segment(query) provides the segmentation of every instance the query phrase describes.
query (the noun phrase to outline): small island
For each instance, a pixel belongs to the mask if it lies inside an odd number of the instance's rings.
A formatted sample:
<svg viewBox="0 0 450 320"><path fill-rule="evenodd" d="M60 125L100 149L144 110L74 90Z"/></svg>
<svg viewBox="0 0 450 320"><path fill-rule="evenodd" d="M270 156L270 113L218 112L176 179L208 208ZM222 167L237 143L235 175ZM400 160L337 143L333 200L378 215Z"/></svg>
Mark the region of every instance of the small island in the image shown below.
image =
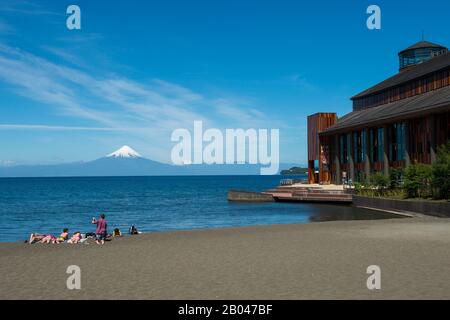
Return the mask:
<svg viewBox="0 0 450 320"><path fill-rule="evenodd" d="M307 174L308 172L308 168L297 167L293 167L287 170L283 170L279 173L282 175L296 175Z"/></svg>

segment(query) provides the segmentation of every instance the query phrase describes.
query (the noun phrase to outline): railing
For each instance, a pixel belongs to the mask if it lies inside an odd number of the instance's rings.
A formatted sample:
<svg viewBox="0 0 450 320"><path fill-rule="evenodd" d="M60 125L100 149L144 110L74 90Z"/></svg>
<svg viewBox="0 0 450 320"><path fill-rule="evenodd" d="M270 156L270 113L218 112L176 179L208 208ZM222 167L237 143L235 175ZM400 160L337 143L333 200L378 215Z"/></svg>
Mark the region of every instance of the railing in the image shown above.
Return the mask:
<svg viewBox="0 0 450 320"><path fill-rule="evenodd" d="M280 181L280 186L290 186L296 184L302 183L302 184L306 183L306 180L304 179L284 179Z"/></svg>

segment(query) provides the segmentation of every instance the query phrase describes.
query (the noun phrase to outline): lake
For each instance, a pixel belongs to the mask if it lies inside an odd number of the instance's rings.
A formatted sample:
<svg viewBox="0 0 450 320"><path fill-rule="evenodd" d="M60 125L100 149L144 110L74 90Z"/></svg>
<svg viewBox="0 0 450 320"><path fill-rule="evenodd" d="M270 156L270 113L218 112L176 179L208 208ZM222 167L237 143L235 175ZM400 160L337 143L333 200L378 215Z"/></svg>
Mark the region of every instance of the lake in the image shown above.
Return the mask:
<svg viewBox="0 0 450 320"><path fill-rule="evenodd" d="M27 239L31 232L58 234L66 227L73 231L91 232L96 230L89 222L101 212L106 214L110 232L114 228L119 228L124 232L133 224L141 231L148 232L276 224L309 223L319 221L393 218L390 214L355 208L348 206L292 203L258 203L244 204L228 203L227 192L231 189L261 191L277 186L284 177L278 176L184 176L182 177L127 177L51 178L11 178L0 179L0 242L13 242ZM297 176L292 178L305 178Z"/></svg>

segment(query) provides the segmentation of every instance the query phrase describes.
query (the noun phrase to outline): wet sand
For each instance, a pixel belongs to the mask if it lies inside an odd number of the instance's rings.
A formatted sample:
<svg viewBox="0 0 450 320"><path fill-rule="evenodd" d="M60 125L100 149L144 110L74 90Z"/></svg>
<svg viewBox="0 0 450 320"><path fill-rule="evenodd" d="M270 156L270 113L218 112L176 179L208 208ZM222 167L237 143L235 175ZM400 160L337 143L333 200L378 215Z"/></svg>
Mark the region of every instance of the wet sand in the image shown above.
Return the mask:
<svg viewBox="0 0 450 320"><path fill-rule="evenodd" d="M373 221L351 221L316 223L304 225L288 225L148 234L118 239L102 247L93 244L76 246L56 245L0 244L0 299L7 299L450 299L450 220L433 218L411 218ZM366 286L367 275L366 270L369 265L381 266L381 290L369 291ZM70 291L66 287L68 265L78 265L81 269L81 290Z"/></svg>

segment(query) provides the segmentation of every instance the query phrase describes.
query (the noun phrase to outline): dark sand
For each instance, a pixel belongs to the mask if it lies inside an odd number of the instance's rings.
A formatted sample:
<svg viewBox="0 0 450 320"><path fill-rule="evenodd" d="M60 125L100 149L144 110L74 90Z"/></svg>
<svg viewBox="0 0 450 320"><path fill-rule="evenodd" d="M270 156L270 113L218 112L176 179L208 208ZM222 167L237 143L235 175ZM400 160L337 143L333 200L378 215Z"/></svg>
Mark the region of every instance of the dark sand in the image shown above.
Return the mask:
<svg viewBox="0 0 450 320"><path fill-rule="evenodd" d="M102 247L92 245L46 245L0 244L0 299L395 299L450 299L450 220L430 218L412 218L374 221L330 222L308 224L149 234L119 239ZM371 291L366 288L366 270L369 265L380 265L382 273L382 290ZM80 265L82 290L72 292L66 288L66 268L70 265Z"/></svg>

